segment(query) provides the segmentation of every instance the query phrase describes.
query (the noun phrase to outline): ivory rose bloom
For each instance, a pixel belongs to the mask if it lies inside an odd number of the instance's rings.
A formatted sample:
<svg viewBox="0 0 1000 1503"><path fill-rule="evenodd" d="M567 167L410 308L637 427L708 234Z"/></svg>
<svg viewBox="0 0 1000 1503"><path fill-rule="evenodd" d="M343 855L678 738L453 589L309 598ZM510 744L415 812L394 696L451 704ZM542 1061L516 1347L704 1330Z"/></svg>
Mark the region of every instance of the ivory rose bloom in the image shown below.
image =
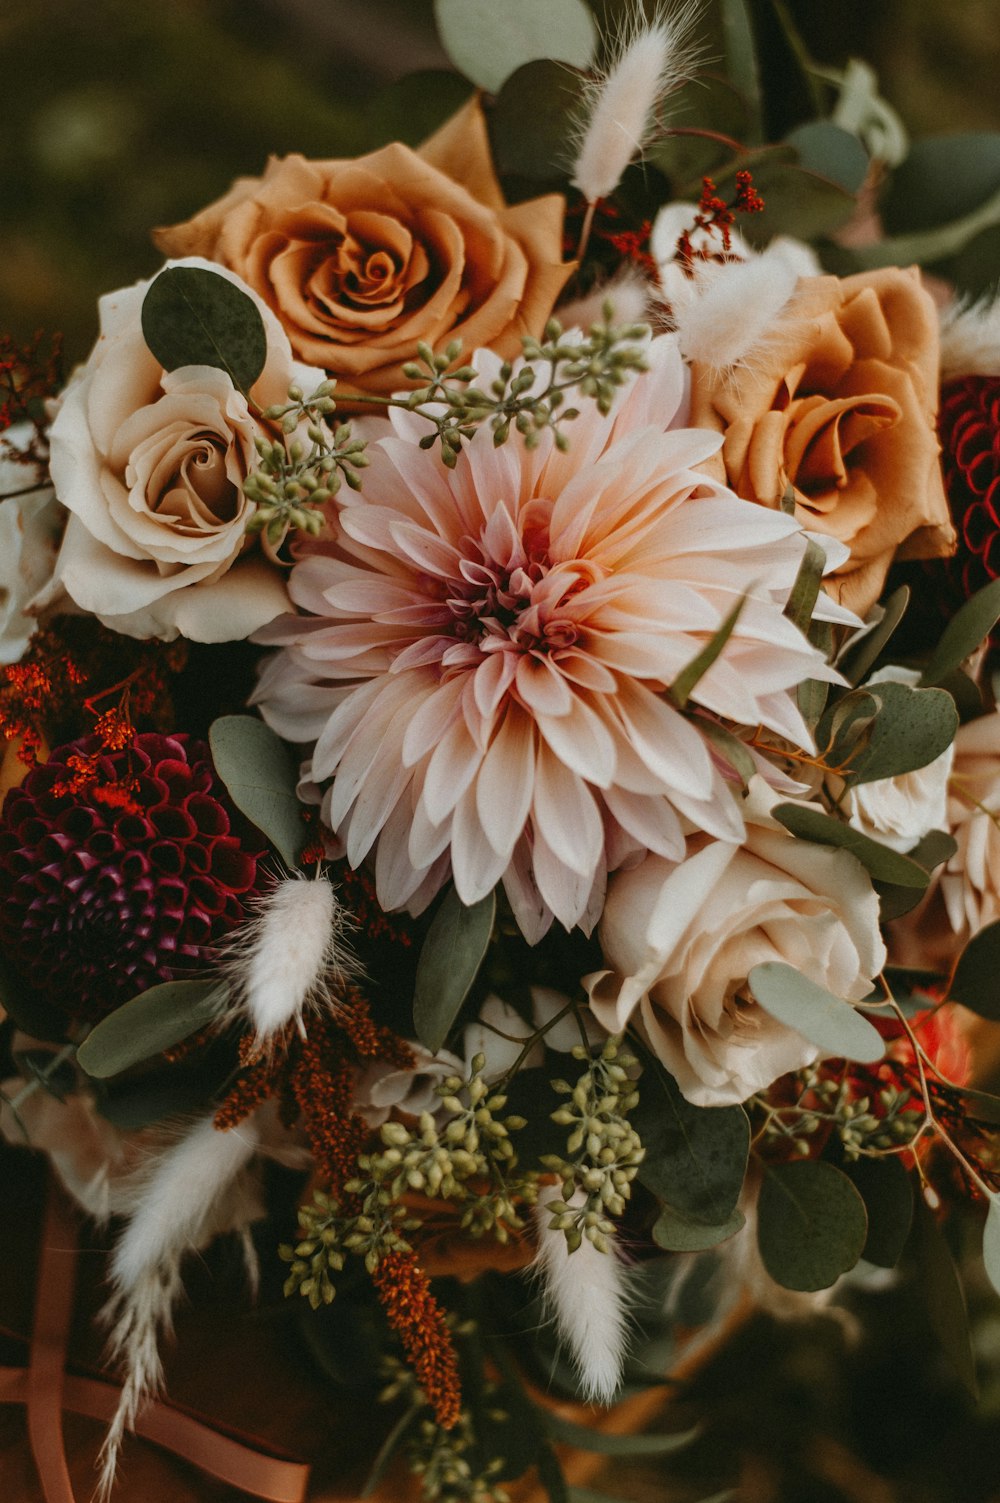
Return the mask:
<svg viewBox="0 0 1000 1503"><path fill-rule="evenodd" d="M203 642L243 639L288 606L284 577L246 537L246 523L254 508L242 492L243 481L258 462L253 442L261 431L244 398L221 369L194 365L166 372L148 349L141 328L141 308L149 283L141 283L100 299L100 337L89 359L68 385L50 433L52 481L59 499L70 513L54 579L80 608L96 615L105 625L126 635L167 639L180 635ZM293 379L309 390L322 379L321 373L295 366L287 340L273 315L257 300L267 333L267 360L250 396L262 407L285 400ZM174 263L204 267L204 261Z"/></svg>
<svg viewBox="0 0 1000 1503"><path fill-rule="evenodd" d="M16 456L30 441L33 431L29 425L19 426L6 432L0 447L0 497L7 496L0 503L0 664L16 663L25 651L37 623L27 612L29 604L50 579L54 567L63 513L49 484L32 489L37 473L33 465L20 463Z"/></svg>
<svg viewBox="0 0 1000 1503"><path fill-rule="evenodd" d="M954 550L955 538L940 472L935 424L938 384L938 340L936 311L915 270L886 269L843 278L803 278L783 317L744 365L721 376L696 361L693 367L692 423L715 427L725 435L719 467L713 471L743 497L776 509L791 484L798 518L807 529L831 535L850 547L850 557L826 583L845 606L863 615L878 598L892 560L946 556Z"/></svg>
<svg viewBox="0 0 1000 1503"><path fill-rule="evenodd" d="M599 938L608 969L583 979L600 1025L616 1033L633 1020L690 1102L710 1106L738 1103L784 1074L814 1061L819 1051L800 1034L767 1015L751 998L746 977L754 966L768 961L784 961L849 1004L869 994L886 957L878 925L878 901L866 874L853 855L793 838L769 814L775 795L756 777L745 806L746 836L742 844L691 836L684 859L676 863L655 854L611 878Z"/></svg>
<svg viewBox="0 0 1000 1503"><path fill-rule="evenodd" d="M958 843L958 849L941 870L940 889L950 926L954 933L967 938L1000 916L1000 710L962 725L956 735L946 828Z"/></svg>
<svg viewBox="0 0 1000 1503"><path fill-rule="evenodd" d="M356 160L309 161L297 155L271 160L262 178L240 178L225 196L186 223L157 232L157 245L169 255L201 255L232 268L280 318L297 356L337 376L343 393L389 394L407 384L401 366L414 358L418 340L437 347L456 337L469 349L481 344L506 357L520 354L522 334L540 334L572 267L562 262L563 198L553 194L508 208L494 174L483 110L473 102L415 153L397 142Z"/></svg>

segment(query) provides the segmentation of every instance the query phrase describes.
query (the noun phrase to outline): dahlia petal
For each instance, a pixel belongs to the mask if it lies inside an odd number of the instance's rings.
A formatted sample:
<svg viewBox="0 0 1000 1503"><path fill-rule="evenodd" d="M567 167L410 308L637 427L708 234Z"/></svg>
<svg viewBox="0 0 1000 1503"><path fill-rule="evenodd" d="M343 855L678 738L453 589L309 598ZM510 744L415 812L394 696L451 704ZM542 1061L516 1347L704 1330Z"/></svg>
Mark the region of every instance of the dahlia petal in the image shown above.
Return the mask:
<svg viewBox="0 0 1000 1503"><path fill-rule="evenodd" d="M603 827L595 800L582 779L562 764L546 748L536 758L535 783L532 801L533 828L542 835L555 857L571 870L591 880L602 855L603 843Z"/></svg>
<svg viewBox="0 0 1000 1503"><path fill-rule="evenodd" d="M681 825L674 808L665 798L645 796L614 786L604 791L604 799L609 812L634 841L640 849L647 849L670 860L681 861L685 852L685 840Z"/></svg>
<svg viewBox="0 0 1000 1503"><path fill-rule="evenodd" d="M438 686L430 692L412 715L403 742L402 755L405 765L412 767L430 753L443 734L458 718L463 687L462 680L457 677Z"/></svg>
<svg viewBox="0 0 1000 1503"><path fill-rule="evenodd" d="M476 704L481 715L487 720L491 720L515 679L519 660L516 653L502 651L489 653L475 671L474 690Z"/></svg>
<svg viewBox="0 0 1000 1503"><path fill-rule="evenodd" d="M542 896L534 873L531 845L525 837L516 845L513 856L504 873L503 886L519 929L530 945L535 945L543 938L551 926L554 915Z"/></svg>
<svg viewBox="0 0 1000 1503"><path fill-rule="evenodd" d="M329 777L334 773L346 746L369 707L379 700L384 687L381 679L375 678L353 690L338 706L330 716L314 747L311 760L315 777L321 779ZM263 700L265 719L274 714L274 700Z"/></svg>
<svg viewBox="0 0 1000 1503"><path fill-rule="evenodd" d="M447 850L451 837L451 821L450 817L438 825L433 825L428 818L424 800L418 797L412 810L406 844L408 858L415 869L427 869Z"/></svg>
<svg viewBox="0 0 1000 1503"><path fill-rule="evenodd" d="M404 730L417 690L402 679L375 680L381 690L354 725L353 731L343 748L336 770L330 808L330 825L336 832L367 778L377 776L375 762L386 760L390 751L400 758Z"/></svg>
<svg viewBox="0 0 1000 1503"><path fill-rule="evenodd" d="M426 769L422 796L428 817L433 824L440 824L450 814L472 780L481 764L482 754L472 739L464 720L456 720L438 742Z"/></svg>
<svg viewBox="0 0 1000 1503"><path fill-rule="evenodd" d="M536 716L538 726L549 747L563 763L593 785L605 790L612 786L616 770L615 739L597 713L582 698L577 697L568 715L559 717Z"/></svg>
<svg viewBox="0 0 1000 1503"><path fill-rule="evenodd" d="M573 694L565 680L547 657L533 654L519 658L515 680L518 698L527 709L535 713L552 716L568 714L573 702Z"/></svg>
<svg viewBox="0 0 1000 1503"><path fill-rule="evenodd" d="M541 897L556 919L568 930L572 929L586 910L593 890L593 875L575 872L558 858L536 829L532 849L532 864Z"/></svg>
<svg viewBox="0 0 1000 1503"><path fill-rule="evenodd" d="M476 807L486 836L495 851L509 856L522 833L530 808L535 774L535 737L529 718L512 706L491 743L480 768L476 782Z"/></svg>
<svg viewBox="0 0 1000 1503"><path fill-rule="evenodd" d="M704 797L711 780L711 764L705 743L695 729L668 703L638 684L632 684L616 698L613 710L620 719L629 740L641 759L671 793L685 793L694 798Z"/></svg>
<svg viewBox="0 0 1000 1503"><path fill-rule="evenodd" d="M451 861L456 890L463 903L470 906L485 897L496 886L509 862L510 852L497 852L490 843L478 816L476 805L476 790L470 787L457 803L452 820Z"/></svg>

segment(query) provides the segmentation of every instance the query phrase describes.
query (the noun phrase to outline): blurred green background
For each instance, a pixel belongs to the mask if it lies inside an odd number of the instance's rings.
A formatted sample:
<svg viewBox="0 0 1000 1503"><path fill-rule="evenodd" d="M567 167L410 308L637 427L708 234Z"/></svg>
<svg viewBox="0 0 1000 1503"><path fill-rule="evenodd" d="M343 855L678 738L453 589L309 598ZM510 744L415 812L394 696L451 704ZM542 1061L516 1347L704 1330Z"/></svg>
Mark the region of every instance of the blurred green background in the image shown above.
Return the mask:
<svg viewBox="0 0 1000 1503"><path fill-rule="evenodd" d="M383 87L406 72L447 65L434 36L431 0L174 0L150 5L128 0L4 0L0 7L0 56L3 60L3 128L0 132L0 327L25 337L37 328L64 330L71 359L83 357L96 332L95 297L153 271L159 261L149 239L150 227L184 218L223 191L237 173L259 173L268 154L351 155L373 145L368 114ZM816 59L839 65L851 54L870 58L912 134L1000 127L1000 0L786 0ZM710 0L704 18L712 59L714 19ZM781 77L769 77L765 74L772 100L781 101ZM616 10L622 0L592 0L596 9Z"/></svg>
<svg viewBox="0 0 1000 1503"><path fill-rule="evenodd" d="M431 0L164 0L2 0L3 120L0 140L0 328L25 338L38 328L65 331L69 361L82 358L96 335L96 296L152 272L159 263L148 230L186 217L224 191L236 174L260 172L268 154L349 155L370 148L372 103L389 82L410 71L447 65L434 37ZM666 1464L616 1467L612 1491L651 1503L690 1503L735 1482L739 1503L1000 1503L1000 1307L984 1289L974 1290L976 1347L982 1364L983 1400L978 1412L951 1376L912 1289L860 1297L860 1338L849 1341L838 1324L778 1324L759 1317L699 1375L684 1404L707 1428L689 1455ZM855 54L870 60L911 134L1000 129L1000 0L786 0L816 60L836 66ZM781 98L781 78L767 78L773 98Z"/></svg>

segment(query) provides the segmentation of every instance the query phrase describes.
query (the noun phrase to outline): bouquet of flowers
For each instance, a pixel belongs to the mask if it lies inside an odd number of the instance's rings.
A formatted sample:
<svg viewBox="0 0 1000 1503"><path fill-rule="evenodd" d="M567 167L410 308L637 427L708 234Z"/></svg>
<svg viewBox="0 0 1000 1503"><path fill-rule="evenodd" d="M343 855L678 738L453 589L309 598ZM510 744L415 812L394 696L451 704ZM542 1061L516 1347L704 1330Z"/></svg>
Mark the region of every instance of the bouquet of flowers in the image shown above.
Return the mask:
<svg viewBox="0 0 1000 1503"><path fill-rule="evenodd" d="M587 1403L612 1404L624 1385L663 1378L654 1351L693 1266L710 1270L719 1305L784 1292L808 1302L854 1268L913 1259L955 1279L939 1223L967 1203L983 1221L986 1274L1000 1288L1000 1100L971 1083L971 1043L1000 1016L1000 727L992 655L1000 609L1000 304L935 303L914 261L943 265L983 226L981 213L907 230L906 185L929 171L860 63L839 76L808 69L783 6L773 5L816 115L770 145L745 8L723 4L725 75L710 70L687 4L600 36L584 0L436 0L437 25L457 74L407 85L425 138L348 160L276 159L186 222L154 233L166 263L152 279L102 298L98 344L63 384L55 348L4 341L3 358L0 910L4 1133L42 1148L87 1214L116 1223L108 1317L122 1391L103 1452L102 1493L111 1492L122 1439L161 1384L159 1345L182 1290L184 1255L227 1233L242 1238L251 1284L260 1259L281 1260L315 1348L358 1350L400 1415L379 1467L401 1446L427 1499L504 1499L504 1484L534 1467L553 1501L569 1497L554 1443L587 1443L588 1431L549 1413L531 1379L540 1372ZM268 1160L297 1175L297 1219L268 1198ZM892 200L900 234L837 233Z"/></svg>

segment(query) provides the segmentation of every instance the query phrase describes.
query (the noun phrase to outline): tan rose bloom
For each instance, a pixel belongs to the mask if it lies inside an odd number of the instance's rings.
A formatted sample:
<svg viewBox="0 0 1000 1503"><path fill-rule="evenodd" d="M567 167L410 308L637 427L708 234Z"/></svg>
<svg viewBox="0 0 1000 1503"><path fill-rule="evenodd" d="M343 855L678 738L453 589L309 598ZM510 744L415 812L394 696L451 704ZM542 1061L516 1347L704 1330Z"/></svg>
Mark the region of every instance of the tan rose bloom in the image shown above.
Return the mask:
<svg viewBox="0 0 1000 1503"><path fill-rule="evenodd" d="M878 598L892 560L945 556L954 551L955 539L939 466L935 421L938 385L938 333L934 303L920 285L918 270L890 268L844 278L803 278L785 315L742 366L719 376L694 363L691 425L715 427L725 434L719 474L740 496L777 508L791 484L801 525L837 538L851 549L851 556L825 583L843 605L863 615Z"/></svg>
<svg viewBox="0 0 1000 1503"><path fill-rule="evenodd" d="M296 355L336 375L343 391L388 394L406 386L401 364L413 359L418 340L436 347L458 337L467 351L486 345L505 357L520 354L522 334L539 335L573 266L562 263L563 198L553 194L508 208L493 171L484 115L474 100L415 153L397 142L356 160L309 161L298 155L271 159L262 178L240 178L226 195L186 223L156 232L156 244L170 256L200 255L230 267L265 300L284 326Z"/></svg>

